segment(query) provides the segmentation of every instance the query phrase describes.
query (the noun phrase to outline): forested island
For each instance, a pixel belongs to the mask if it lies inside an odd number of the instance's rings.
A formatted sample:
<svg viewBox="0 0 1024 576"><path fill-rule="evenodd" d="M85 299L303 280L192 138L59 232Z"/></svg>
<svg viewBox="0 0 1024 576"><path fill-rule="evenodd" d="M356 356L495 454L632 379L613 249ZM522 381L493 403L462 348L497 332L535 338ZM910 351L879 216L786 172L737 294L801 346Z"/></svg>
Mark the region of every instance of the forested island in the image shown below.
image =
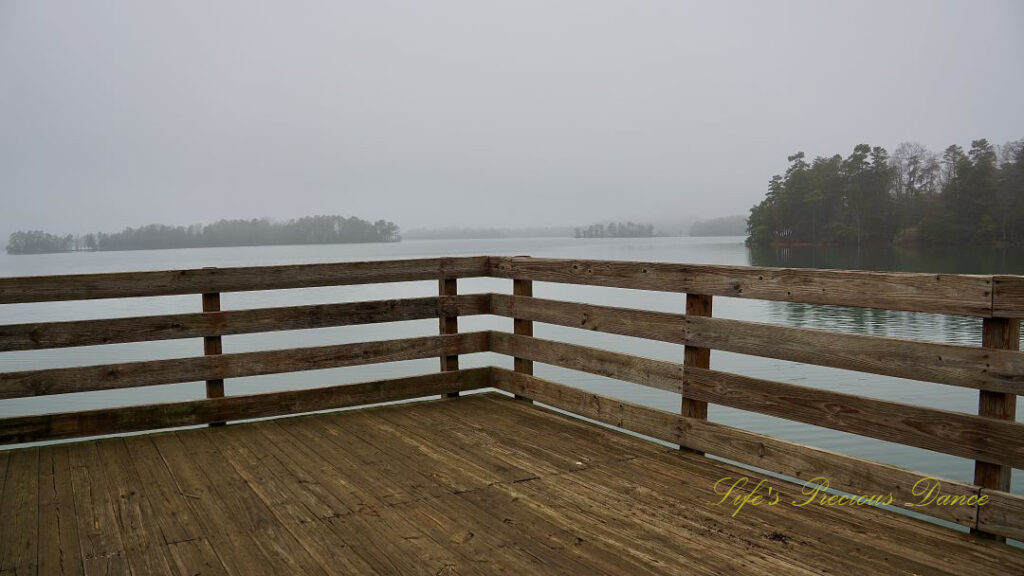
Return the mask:
<svg viewBox="0 0 1024 576"><path fill-rule="evenodd" d="M900 244L998 246L1024 246L1024 139L996 147L984 139L972 141L968 151L955 144L938 154L917 143L903 143L890 155L885 148L859 143L849 156L818 157L808 162L802 151L790 156L787 171L770 179L766 198L751 209L747 227L749 245L831 244L836 245Z"/></svg>
<svg viewBox="0 0 1024 576"><path fill-rule="evenodd" d="M655 229L653 224L638 224L631 222L611 222L606 225L602 223L594 224L583 228L577 227L574 231L574 238L626 238L649 237L655 236Z"/></svg>
<svg viewBox="0 0 1024 576"><path fill-rule="evenodd" d="M400 240L399 229L394 223L383 220L372 222L354 217L331 215L319 215L279 222L267 219L237 220L221 220L213 224L184 226L153 224L112 233L99 232L80 235L57 235L39 231L17 231L10 235L6 249L8 254L34 254L75 251L103 251L217 247L354 243L379 242L394 242Z"/></svg>
<svg viewBox="0 0 1024 576"><path fill-rule="evenodd" d="M690 227L689 235L695 237L724 236L741 236L746 233L747 225L747 218L743 215L733 215L703 220L699 220Z"/></svg>

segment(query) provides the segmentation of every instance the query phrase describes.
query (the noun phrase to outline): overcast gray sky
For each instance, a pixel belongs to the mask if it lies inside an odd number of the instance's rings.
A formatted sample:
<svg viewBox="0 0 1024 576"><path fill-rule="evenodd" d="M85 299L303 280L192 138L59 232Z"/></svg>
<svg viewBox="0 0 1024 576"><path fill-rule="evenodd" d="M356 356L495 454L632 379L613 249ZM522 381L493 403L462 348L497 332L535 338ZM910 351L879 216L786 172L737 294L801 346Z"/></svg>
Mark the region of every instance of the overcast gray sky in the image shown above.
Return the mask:
<svg viewBox="0 0 1024 576"><path fill-rule="evenodd" d="M60 232L111 230L152 222L180 224L265 216L282 219L323 212L393 220L403 227L575 225L611 218L650 220L672 214L706 216L744 213L763 196L769 176L785 171L787 154L803 149L809 156L848 152L860 141L893 149L901 141L918 141L935 150L983 136L996 144L1024 137L1024 2L738 2L560 1L184 2L0 0L0 233L39 228Z"/></svg>

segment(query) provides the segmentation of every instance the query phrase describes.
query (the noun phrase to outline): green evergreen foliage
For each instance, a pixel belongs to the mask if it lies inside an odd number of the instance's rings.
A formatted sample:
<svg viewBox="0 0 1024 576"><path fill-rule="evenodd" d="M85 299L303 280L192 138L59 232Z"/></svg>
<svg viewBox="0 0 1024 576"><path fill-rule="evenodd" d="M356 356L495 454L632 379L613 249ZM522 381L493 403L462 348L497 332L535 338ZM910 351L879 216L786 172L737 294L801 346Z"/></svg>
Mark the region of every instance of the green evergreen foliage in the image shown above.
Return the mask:
<svg viewBox="0 0 1024 576"><path fill-rule="evenodd" d="M747 224L748 244L819 244L858 245L904 243L1024 246L1024 139L997 148L983 139L973 141L967 154L958 145L949 146L940 156L915 143L902 143L891 156L884 148L858 144L849 156L817 157L808 164L802 151L790 157L786 174L771 177L765 198L751 209Z"/></svg>

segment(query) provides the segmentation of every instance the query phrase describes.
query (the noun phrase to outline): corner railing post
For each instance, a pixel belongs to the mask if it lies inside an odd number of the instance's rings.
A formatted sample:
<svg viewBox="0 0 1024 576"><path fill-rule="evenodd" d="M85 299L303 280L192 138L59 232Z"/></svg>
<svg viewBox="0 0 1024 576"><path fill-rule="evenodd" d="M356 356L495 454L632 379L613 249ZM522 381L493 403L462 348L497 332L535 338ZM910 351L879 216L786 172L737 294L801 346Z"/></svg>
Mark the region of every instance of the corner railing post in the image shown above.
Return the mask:
<svg viewBox="0 0 1024 576"><path fill-rule="evenodd" d="M684 349L684 371L682 397L681 414L687 417L707 420L708 408L707 402L697 400L687 397L685 371L687 367L702 368L706 369L710 368L710 349L686 345ZM713 301L711 295L695 294L687 293L686 298L685 315L690 316L699 316L708 317L712 316L712 307Z"/></svg>
<svg viewBox="0 0 1024 576"><path fill-rule="evenodd" d="M215 313L221 311L220 292L202 293L202 308L204 313ZM209 356L222 354L222 343L221 336L217 335L204 336L204 355ZM224 397L224 379L206 380L206 398L220 398ZM222 426L226 422L212 422L210 426Z"/></svg>
<svg viewBox="0 0 1024 576"><path fill-rule="evenodd" d="M533 285L531 280L513 279L513 296L520 297L533 297ZM533 322L530 320L520 319L514 317L513 321L514 325L514 334L533 337ZM520 373L529 375L533 375L533 361L524 358L514 357L514 371ZM530 401L527 397L515 395L516 400Z"/></svg>
<svg viewBox="0 0 1024 576"><path fill-rule="evenodd" d="M1019 319L999 318L985 318L983 322L982 347L1015 351L1020 349L1020 323ZM1003 420L1016 421L1016 394L981 390L979 394L979 402L978 415ZM975 467L974 483L980 487L1010 492L1012 467L976 460ZM972 533L1002 541L1006 539L973 529Z"/></svg>
<svg viewBox="0 0 1024 576"><path fill-rule="evenodd" d="M446 278L442 277L439 281L439 295L440 299L439 314L439 331L441 335L458 334L458 317L454 307L445 306L445 300L456 296L458 292L456 278ZM442 372L459 370L459 355L441 355L440 360L440 368ZM446 393L444 397L459 397L459 391Z"/></svg>

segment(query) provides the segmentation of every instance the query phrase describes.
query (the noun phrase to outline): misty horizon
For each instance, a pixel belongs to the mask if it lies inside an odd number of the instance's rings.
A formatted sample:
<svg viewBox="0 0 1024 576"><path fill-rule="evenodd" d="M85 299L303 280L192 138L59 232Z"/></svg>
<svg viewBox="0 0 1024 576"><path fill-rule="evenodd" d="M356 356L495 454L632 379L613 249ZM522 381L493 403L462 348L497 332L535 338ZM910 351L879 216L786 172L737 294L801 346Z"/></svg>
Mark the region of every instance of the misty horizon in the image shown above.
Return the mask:
<svg viewBox="0 0 1024 576"><path fill-rule="evenodd" d="M156 223L178 225L263 217L281 221L318 213L391 220L403 228L576 226L611 220L654 222L744 214L763 197L770 177L784 171L788 154L843 155L860 142L890 149L911 140L936 151L983 137L998 145L1024 136L1018 103L1024 100L1024 78L1013 72L1024 49L1024 6L1011 2L824 5L812 2L703 4L594 2L489 4L431 3L253 5L228 3L152 6L117 1L104 4L8 2L0 5L0 183L3 194L0 234L32 229L75 234Z"/></svg>

